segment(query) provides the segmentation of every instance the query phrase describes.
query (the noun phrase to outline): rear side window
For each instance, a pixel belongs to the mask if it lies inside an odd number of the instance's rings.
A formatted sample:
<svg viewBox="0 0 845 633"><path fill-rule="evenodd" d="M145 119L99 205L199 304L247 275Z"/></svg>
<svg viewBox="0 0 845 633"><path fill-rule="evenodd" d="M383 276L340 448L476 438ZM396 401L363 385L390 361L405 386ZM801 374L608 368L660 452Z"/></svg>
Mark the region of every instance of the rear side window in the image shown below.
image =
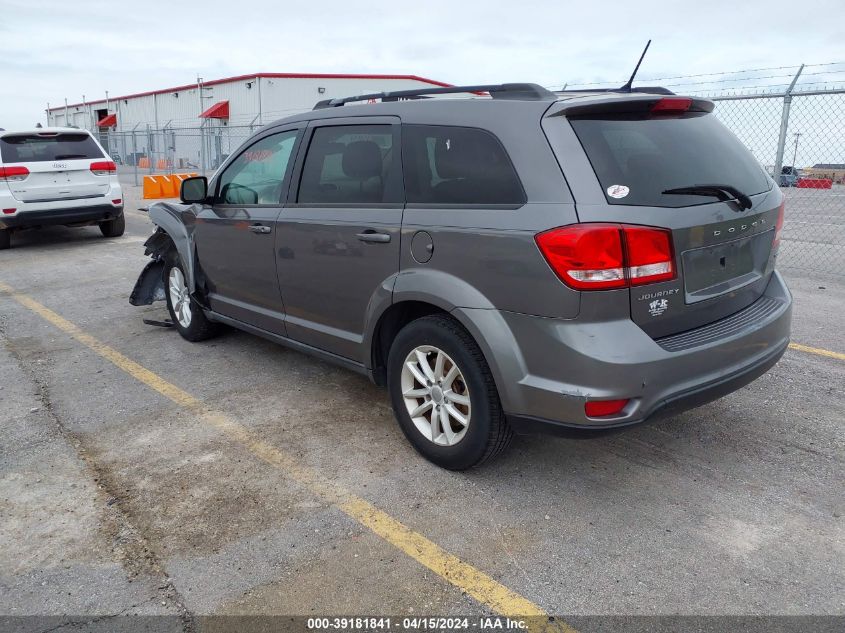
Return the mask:
<svg viewBox="0 0 845 633"><path fill-rule="evenodd" d="M323 126L315 129L306 156L301 177L298 198L298 203L355 204L395 202L399 200L390 200L389 187L390 174L395 163L392 126L388 125Z"/></svg>
<svg viewBox="0 0 845 633"><path fill-rule="evenodd" d="M646 118L639 116L603 118L599 116L569 119L602 186L607 201L612 204L678 207L713 203L717 198L662 193L667 190L705 184L730 185L748 196L767 191L770 185L763 169L751 154L712 114L690 113L679 117Z"/></svg>
<svg viewBox="0 0 845 633"><path fill-rule="evenodd" d="M104 158L103 154L92 137L84 133L44 133L27 135L8 135L0 138L0 155L4 163L37 162L82 159L91 159Z"/></svg>
<svg viewBox="0 0 845 633"><path fill-rule="evenodd" d="M485 130L460 127L417 125L403 125L403 165L407 203L460 204L497 204L518 205L526 203L525 194L514 168L501 142L493 135Z"/></svg>

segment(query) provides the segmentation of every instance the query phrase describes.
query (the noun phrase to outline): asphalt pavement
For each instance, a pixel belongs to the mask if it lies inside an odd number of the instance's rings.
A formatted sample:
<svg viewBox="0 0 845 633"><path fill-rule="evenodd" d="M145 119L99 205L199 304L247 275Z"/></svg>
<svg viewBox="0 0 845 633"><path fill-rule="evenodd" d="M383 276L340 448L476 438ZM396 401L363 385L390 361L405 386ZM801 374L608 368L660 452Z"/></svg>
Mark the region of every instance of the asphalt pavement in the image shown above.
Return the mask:
<svg viewBox="0 0 845 633"><path fill-rule="evenodd" d="M527 604L564 619L590 615L845 615L844 461L845 381L845 276L789 269L786 277L796 298L793 342L834 355L791 349L770 372L746 388L697 410L617 434L584 440L519 436L508 453L480 470L447 473L422 459L408 445L393 418L386 392L355 374L242 332L233 331L198 345L182 340L174 330L143 325L142 318L166 319L164 303L142 308L130 307L127 297L145 261L142 244L152 228L132 187L127 193L127 232L122 238L106 239L95 228L55 228L15 236L12 249L0 254L0 615L77 615L91 626L114 614L167 614L174 630L195 630L202 615L420 615L495 614Z"/></svg>

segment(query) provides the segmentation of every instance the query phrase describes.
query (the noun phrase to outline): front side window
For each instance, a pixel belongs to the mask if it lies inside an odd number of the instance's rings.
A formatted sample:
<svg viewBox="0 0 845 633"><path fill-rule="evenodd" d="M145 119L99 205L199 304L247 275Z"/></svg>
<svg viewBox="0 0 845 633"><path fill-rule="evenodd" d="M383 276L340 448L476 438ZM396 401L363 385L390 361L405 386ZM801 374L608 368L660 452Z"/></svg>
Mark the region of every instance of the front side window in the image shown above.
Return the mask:
<svg viewBox="0 0 845 633"><path fill-rule="evenodd" d="M84 159L98 159L104 157L103 153L90 135L86 133L46 133L6 135L0 141L0 156L5 163L38 162Z"/></svg>
<svg viewBox="0 0 845 633"><path fill-rule="evenodd" d="M407 203L515 205L525 203L525 194L514 168L501 142L488 131L472 128L419 125L403 125L403 163Z"/></svg>
<svg viewBox="0 0 845 633"><path fill-rule="evenodd" d="M280 203L283 185L287 171L290 167L292 151L298 134L297 129L269 136L259 141L240 154L221 174L218 199L218 204L261 204L276 205Z"/></svg>
<svg viewBox="0 0 845 633"><path fill-rule="evenodd" d="M354 204L390 202L387 185L394 160L392 127L388 125L352 125L320 127L314 131L303 167L298 198L298 203L343 204Z"/></svg>

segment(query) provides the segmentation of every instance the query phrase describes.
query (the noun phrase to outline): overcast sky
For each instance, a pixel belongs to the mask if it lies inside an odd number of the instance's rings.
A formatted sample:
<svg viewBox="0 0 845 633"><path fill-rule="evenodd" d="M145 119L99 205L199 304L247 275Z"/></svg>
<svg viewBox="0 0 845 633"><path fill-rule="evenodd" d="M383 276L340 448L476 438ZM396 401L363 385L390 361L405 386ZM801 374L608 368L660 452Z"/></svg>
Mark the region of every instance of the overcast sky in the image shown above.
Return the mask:
<svg viewBox="0 0 845 633"><path fill-rule="evenodd" d="M106 89L114 96L194 82L198 74L207 79L259 72L410 73L453 83L475 83L533 81L547 86L600 81L626 80L647 38L655 40L639 74L643 79L808 63L845 62L845 8L841 0L816 0L806 8L793 0L680 2L645 0L622 2L533 2L529 0L356 2L328 0L224 2L169 1L0 0L0 128L29 127L43 120L47 101L51 105L103 98ZM845 64L814 69L834 74L809 76L808 80L835 80L845 84ZM751 74L760 78L786 71ZM769 83L786 79L760 79Z"/></svg>

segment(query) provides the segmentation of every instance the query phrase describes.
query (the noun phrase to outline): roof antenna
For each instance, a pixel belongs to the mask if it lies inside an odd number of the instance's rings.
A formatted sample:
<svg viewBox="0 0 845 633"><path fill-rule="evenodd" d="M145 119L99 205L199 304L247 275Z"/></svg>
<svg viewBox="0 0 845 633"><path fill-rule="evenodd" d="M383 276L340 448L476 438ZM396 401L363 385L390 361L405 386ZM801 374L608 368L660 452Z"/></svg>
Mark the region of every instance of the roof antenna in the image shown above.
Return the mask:
<svg viewBox="0 0 845 633"><path fill-rule="evenodd" d="M649 39L630 78L626 84L622 86L619 90L625 92L632 92L632 84L642 62L651 43L651 39Z"/></svg>

